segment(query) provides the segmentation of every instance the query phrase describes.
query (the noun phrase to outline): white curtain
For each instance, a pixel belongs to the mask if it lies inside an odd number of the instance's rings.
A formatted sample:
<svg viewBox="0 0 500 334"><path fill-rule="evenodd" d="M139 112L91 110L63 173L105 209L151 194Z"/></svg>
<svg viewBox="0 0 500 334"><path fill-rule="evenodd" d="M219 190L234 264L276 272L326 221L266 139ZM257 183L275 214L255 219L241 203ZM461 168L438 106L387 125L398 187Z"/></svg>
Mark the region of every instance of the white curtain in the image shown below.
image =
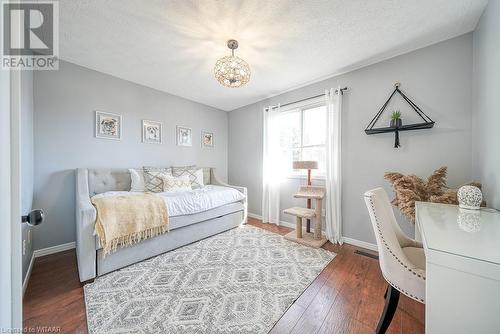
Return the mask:
<svg viewBox="0 0 500 334"><path fill-rule="evenodd" d="M262 206L262 221L265 223L273 223L279 225L280 219L280 186L282 175L282 167L280 147L280 125L279 118L280 108L279 105L276 107L269 107L264 109L263 114L263 183Z"/></svg>
<svg viewBox="0 0 500 334"><path fill-rule="evenodd" d="M343 244L342 231L341 196L341 125L342 103L342 94L339 86L336 91L335 89L326 90L327 122L326 155L326 178L325 182L326 192L326 203L325 207L326 213L326 237L333 243Z"/></svg>

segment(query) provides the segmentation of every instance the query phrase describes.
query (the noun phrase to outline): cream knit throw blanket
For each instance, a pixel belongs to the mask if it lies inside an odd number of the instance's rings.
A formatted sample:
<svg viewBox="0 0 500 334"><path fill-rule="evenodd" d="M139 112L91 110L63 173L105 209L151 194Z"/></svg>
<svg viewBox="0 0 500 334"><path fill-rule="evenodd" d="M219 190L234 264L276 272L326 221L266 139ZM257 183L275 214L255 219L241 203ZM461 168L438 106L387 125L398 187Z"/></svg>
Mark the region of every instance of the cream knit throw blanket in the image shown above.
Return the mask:
<svg viewBox="0 0 500 334"><path fill-rule="evenodd" d="M95 228L104 252L104 256L120 247L128 246L146 239L168 232L169 228L169 218L167 208L163 200L160 196L153 194L138 194L140 195L120 196L93 198L91 200L97 211L96 226Z"/></svg>

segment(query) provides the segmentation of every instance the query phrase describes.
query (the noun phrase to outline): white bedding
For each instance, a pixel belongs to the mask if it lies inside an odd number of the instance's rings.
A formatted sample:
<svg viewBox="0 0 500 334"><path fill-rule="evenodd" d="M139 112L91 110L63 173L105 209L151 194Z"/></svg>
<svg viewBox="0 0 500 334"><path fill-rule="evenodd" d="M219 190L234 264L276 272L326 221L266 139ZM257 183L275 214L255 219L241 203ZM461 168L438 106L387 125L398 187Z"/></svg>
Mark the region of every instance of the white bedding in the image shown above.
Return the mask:
<svg viewBox="0 0 500 334"><path fill-rule="evenodd" d="M158 193L163 199L167 207L170 218L171 217L198 213L243 200L246 197L240 192L235 189L227 187L211 185L207 185L202 188L190 190L173 191ZM128 196L142 193L138 192L118 191L111 191L93 196L95 198L117 196Z"/></svg>

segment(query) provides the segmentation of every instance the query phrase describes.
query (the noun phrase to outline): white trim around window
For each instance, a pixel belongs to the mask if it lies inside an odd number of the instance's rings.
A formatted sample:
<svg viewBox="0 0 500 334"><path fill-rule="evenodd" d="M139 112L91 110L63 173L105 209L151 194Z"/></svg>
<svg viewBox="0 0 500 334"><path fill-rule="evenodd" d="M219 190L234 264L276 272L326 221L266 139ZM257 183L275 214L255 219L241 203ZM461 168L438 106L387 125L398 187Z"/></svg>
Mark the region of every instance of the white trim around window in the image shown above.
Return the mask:
<svg viewBox="0 0 500 334"><path fill-rule="evenodd" d="M290 114L296 112L300 114L300 126L299 124L300 132L300 146L295 148L291 148L290 150L300 150L302 156L302 150L307 149L318 148L326 150L326 137L325 139L325 144L303 145L304 141L304 123L305 111L319 107L324 106L326 110L326 104L324 98L320 97L315 99L302 102L290 105L281 109L279 114ZM291 179L306 179L307 177L304 171L297 173L292 170L284 178ZM312 179L325 180L326 175L323 173L318 175L319 171L315 170L312 174ZM326 112L325 114L325 129L326 127Z"/></svg>

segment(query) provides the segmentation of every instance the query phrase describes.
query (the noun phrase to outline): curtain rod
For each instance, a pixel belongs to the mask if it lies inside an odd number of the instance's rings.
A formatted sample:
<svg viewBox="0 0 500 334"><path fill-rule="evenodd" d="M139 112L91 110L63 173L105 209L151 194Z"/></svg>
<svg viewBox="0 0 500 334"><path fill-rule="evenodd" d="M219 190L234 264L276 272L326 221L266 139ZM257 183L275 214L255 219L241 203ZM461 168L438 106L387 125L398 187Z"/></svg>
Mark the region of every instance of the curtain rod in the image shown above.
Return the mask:
<svg viewBox="0 0 500 334"><path fill-rule="evenodd" d="M292 102L280 105L280 107L284 107L290 105L302 102L316 98L320 97L325 96L325 93L317 95ZM340 88L340 94L344 95L344 91L348 91L348 87L343 87L345 88ZM339 89L336 89L335 92L337 94L339 93ZM277 108L277 106L272 106L271 109L273 109ZM269 109L268 107L267 109Z"/></svg>

